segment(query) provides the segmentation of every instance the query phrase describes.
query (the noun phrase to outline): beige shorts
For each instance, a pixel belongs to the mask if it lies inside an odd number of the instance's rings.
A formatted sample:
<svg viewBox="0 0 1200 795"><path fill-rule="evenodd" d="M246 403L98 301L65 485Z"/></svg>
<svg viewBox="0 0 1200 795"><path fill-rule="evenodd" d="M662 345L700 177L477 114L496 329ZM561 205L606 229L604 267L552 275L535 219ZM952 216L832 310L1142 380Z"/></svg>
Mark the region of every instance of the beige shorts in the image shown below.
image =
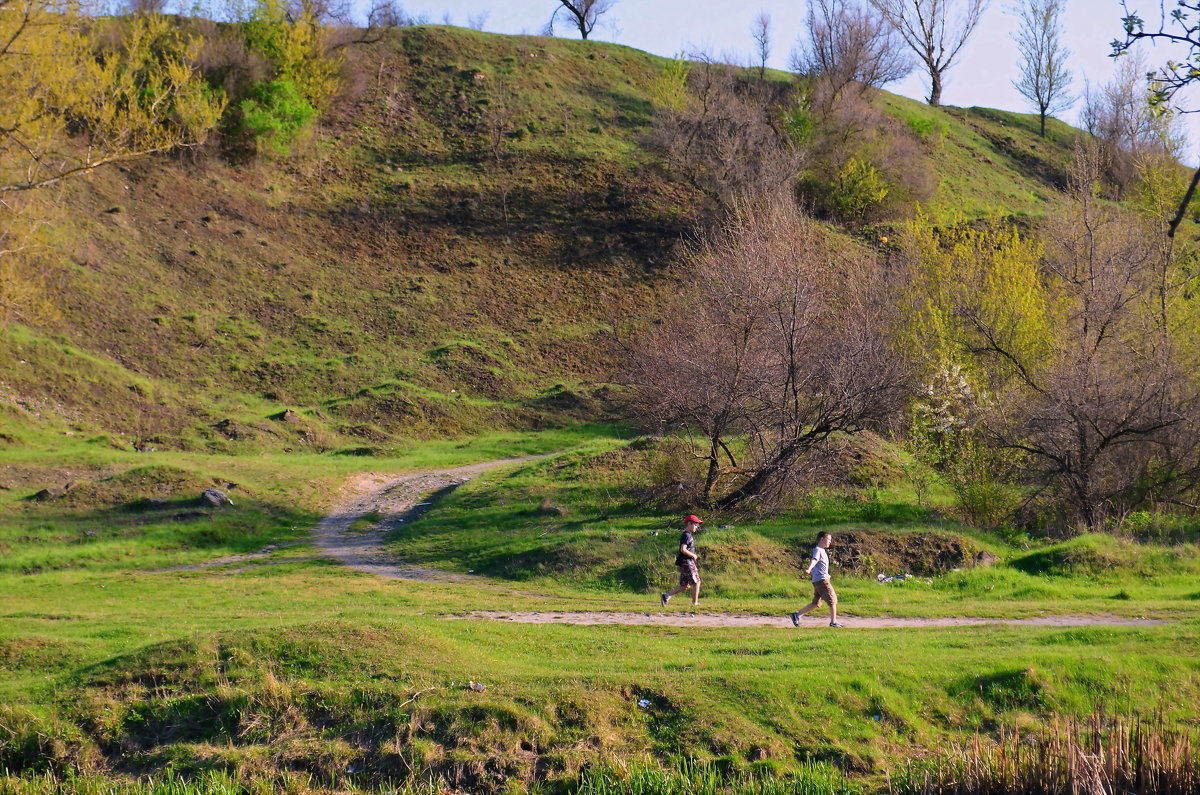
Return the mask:
<svg viewBox="0 0 1200 795"><path fill-rule="evenodd" d="M831 605L836 605L838 600L836 592L833 587L830 580L813 581L814 599L818 606L824 601Z"/></svg>

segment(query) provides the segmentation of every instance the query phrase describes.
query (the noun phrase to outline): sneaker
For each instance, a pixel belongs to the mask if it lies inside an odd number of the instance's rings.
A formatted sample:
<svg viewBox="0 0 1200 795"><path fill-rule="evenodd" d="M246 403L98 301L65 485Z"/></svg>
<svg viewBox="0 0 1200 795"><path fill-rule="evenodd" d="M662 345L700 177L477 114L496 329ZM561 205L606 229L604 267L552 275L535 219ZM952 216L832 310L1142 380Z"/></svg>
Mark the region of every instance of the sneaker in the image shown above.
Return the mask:
<svg viewBox="0 0 1200 795"><path fill-rule="evenodd" d="M845 628L843 624L835 622L830 622L829 626L832 628Z"/></svg>
<svg viewBox="0 0 1200 795"><path fill-rule="evenodd" d="M800 627L800 617L799 611L790 613L790 618L793 626Z"/></svg>
<svg viewBox="0 0 1200 795"><path fill-rule="evenodd" d="M660 596L661 606L666 607L670 597L666 593L662 593Z"/></svg>

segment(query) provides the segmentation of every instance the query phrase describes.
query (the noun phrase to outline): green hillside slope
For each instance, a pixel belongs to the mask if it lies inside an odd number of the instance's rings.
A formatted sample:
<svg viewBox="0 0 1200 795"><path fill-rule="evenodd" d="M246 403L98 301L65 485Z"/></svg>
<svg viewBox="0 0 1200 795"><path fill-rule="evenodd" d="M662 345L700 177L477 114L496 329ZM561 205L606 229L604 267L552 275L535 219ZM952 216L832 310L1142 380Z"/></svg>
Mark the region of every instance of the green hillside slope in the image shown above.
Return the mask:
<svg viewBox="0 0 1200 795"><path fill-rule="evenodd" d="M230 164L218 158L160 157L105 171L69 186L61 271L51 277L61 315L39 326L0 328L0 420L12 435L31 428L106 435L105 443L161 449L370 449L393 438L469 433L492 427L534 427L598 413L593 386L609 377L610 360L599 333L615 319L644 313L671 284L672 249L715 209L709 196L674 176L643 142L655 112L648 90L666 61L627 47L425 26L348 50L344 93L312 139L282 160ZM902 120L938 183L929 207L935 217L1041 212L1061 180L1072 132L1058 125L1049 140L1037 139L1032 117L977 109L935 109L885 94L881 105Z"/></svg>

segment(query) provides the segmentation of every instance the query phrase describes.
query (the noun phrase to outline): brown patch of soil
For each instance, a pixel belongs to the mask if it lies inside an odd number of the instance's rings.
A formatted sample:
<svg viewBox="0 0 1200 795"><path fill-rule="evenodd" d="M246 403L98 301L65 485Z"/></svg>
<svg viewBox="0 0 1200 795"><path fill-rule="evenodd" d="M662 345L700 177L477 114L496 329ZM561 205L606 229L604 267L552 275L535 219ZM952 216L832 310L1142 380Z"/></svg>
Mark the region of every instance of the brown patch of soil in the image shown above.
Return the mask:
<svg viewBox="0 0 1200 795"><path fill-rule="evenodd" d="M841 573L870 576L880 573L894 574L901 573L927 576L973 565L980 548L965 538L951 534L932 532L893 534L878 533L867 530L840 530L835 534L831 555L836 562Z"/></svg>

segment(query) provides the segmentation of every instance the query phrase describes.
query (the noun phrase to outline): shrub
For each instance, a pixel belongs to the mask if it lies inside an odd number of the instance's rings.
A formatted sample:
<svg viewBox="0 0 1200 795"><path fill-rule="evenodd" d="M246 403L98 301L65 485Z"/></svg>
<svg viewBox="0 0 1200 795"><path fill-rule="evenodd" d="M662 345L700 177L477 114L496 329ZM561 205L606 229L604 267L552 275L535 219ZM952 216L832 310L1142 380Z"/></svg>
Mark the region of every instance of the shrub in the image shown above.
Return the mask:
<svg viewBox="0 0 1200 795"><path fill-rule="evenodd" d="M283 79L259 84L249 92L249 96L240 103L241 121L240 127L242 134L249 138L258 151L266 150L281 155L288 155L290 146L304 131L317 114L316 109L301 95L294 82Z"/></svg>
<svg viewBox="0 0 1200 795"><path fill-rule="evenodd" d="M682 111L688 101L687 84L688 76L691 70L691 65L681 53L666 64L663 70L652 80L647 88L647 92L655 104L673 111Z"/></svg>
<svg viewBox="0 0 1200 795"><path fill-rule="evenodd" d="M809 144L817 133L817 123L814 116L805 104L801 103L784 111L782 115L783 128L789 140L796 146L803 146Z"/></svg>
<svg viewBox="0 0 1200 795"><path fill-rule="evenodd" d="M913 116L906 119L906 125L913 134L923 142L930 143L935 143L939 142L944 133L944 125L936 119L918 116Z"/></svg>
<svg viewBox="0 0 1200 795"><path fill-rule="evenodd" d="M891 191L891 184L881 172L870 163L857 157L850 157L840 169L829 191L829 207L837 215L846 220L862 220L871 209L883 203Z"/></svg>

